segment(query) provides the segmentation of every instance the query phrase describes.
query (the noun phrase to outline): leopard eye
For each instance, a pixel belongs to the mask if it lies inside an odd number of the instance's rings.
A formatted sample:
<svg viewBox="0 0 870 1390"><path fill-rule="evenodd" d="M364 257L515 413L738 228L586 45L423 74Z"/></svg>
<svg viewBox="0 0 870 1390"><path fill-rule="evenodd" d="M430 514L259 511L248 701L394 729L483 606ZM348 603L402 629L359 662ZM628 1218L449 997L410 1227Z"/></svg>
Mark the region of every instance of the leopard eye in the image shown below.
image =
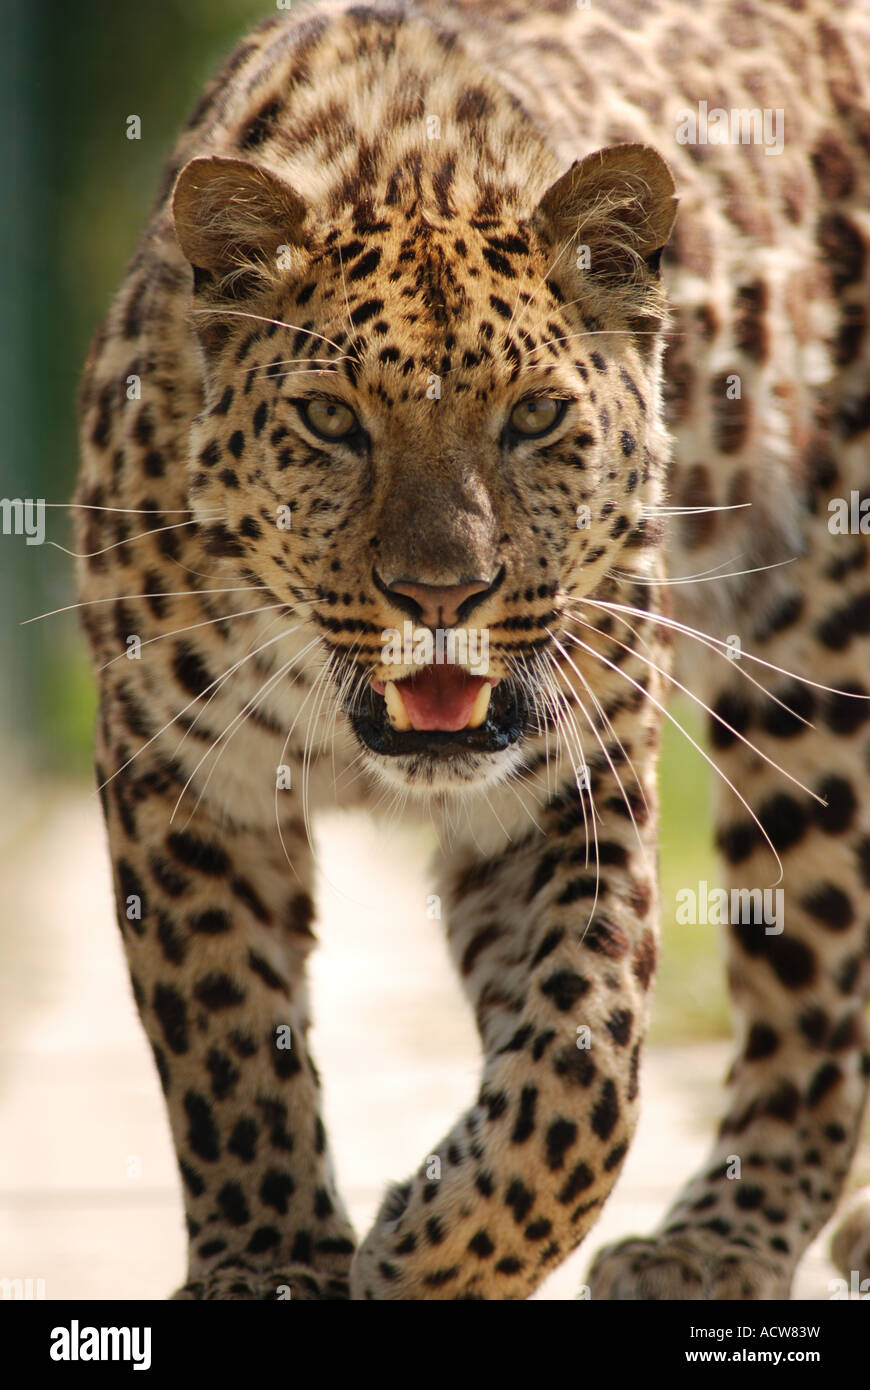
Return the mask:
<svg viewBox="0 0 870 1390"><path fill-rule="evenodd" d="M562 417L566 403L561 400L549 398L531 398L521 401L514 407L509 417L509 427L515 434L528 438L541 436L551 431Z"/></svg>
<svg viewBox="0 0 870 1390"><path fill-rule="evenodd" d="M327 440L339 440L357 431L358 425L356 417L351 409L339 402L328 399L313 399L305 402L300 408L304 420L312 432Z"/></svg>

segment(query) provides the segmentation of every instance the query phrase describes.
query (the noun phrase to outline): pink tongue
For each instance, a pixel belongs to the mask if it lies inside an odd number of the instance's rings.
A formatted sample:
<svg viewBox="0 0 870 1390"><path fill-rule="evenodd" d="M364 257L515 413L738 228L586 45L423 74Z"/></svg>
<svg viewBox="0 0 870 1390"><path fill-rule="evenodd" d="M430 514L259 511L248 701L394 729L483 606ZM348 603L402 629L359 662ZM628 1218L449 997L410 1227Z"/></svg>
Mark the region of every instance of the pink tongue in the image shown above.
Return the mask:
<svg viewBox="0 0 870 1390"><path fill-rule="evenodd" d="M467 726L475 700L482 686L487 683L485 678L472 676L460 666L442 664L428 666L418 675L397 683L408 716L415 730L459 731Z"/></svg>

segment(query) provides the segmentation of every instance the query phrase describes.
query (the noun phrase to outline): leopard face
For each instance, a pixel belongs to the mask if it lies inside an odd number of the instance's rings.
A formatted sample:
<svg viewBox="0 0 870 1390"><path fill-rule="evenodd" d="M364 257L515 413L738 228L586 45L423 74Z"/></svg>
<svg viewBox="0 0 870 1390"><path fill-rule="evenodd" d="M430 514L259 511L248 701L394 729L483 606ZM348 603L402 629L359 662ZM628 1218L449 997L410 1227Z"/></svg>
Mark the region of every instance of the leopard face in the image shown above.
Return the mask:
<svg viewBox="0 0 870 1390"><path fill-rule="evenodd" d="M565 599L589 593L630 554L632 569L651 544L665 444L657 409L656 274L653 266L626 274L606 236L592 248L603 268L598 280L577 272L580 255L557 221L582 179L572 169L528 216L442 217L417 206L355 208L340 220L320 221L305 210L304 231L287 232L303 215L291 190L255 166L236 160L196 160L181 175L174 202L179 239L194 268L193 318L202 339L206 405L194 427L188 494L212 548L238 576L301 611L326 652L333 689L371 768L392 784L428 792L499 781L521 766L525 748L553 714L545 693ZM228 263L226 226L215 233L215 214L235 204L257 218L255 257L245 251L252 229L244 226ZM673 202L666 177L661 203ZM660 217L651 240L666 235Z"/></svg>

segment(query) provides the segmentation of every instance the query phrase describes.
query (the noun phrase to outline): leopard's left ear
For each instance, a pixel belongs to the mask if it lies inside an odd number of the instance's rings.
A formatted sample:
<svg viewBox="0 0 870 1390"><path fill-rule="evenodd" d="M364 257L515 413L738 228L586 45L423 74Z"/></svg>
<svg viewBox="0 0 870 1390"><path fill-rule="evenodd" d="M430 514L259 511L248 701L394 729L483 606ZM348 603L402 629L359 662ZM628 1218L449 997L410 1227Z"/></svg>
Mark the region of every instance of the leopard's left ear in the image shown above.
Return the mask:
<svg viewBox="0 0 870 1390"><path fill-rule="evenodd" d="M176 233L183 252L200 277L209 277L216 293L237 298L288 265L278 263L281 252L290 263L301 242L307 206L293 188L264 167L244 160L224 157L207 157L192 160L179 173L172 199Z"/></svg>
<svg viewBox="0 0 870 1390"><path fill-rule="evenodd" d="M553 246L571 242L574 249L566 248L563 257L592 276L594 281L617 290L649 281L650 276L657 276L660 257L674 225L677 204L674 179L666 162L653 148L639 143L610 146L575 162L545 193L533 217L533 223Z"/></svg>

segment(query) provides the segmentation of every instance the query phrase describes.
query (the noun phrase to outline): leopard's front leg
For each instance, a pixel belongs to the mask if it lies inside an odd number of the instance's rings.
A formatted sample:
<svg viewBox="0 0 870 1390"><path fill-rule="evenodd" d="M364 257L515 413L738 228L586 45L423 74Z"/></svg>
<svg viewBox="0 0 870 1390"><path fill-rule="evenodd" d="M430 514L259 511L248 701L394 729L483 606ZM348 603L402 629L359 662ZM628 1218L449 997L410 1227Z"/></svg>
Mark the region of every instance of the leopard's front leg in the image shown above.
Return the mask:
<svg viewBox="0 0 870 1390"><path fill-rule="evenodd" d="M190 1248L186 1281L176 1299L346 1299L354 1235L335 1187L319 1107L319 1078L309 1053L304 961L312 945L309 853L302 832L286 824L283 837L297 877L291 873L275 832L268 836L184 803L173 823L170 818L183 783L175 767L147 748L114 778L129 753L108 731L121 728L120 715L106 699L97 765L110 839L119 916L135 998L153 1051L167 1104L182 1179Z"/></svg>
<svg viewBox="0 0 870 1390"><path fill-rule="evenodd" d="M451 949L473 1004L486 1058L479 1096L409 1181L391 1190L351 1270L354 1299L526 1299L553 1265L572 1251L593 1224L617 1177L634 1129L638 1096L638 1068L656 952L654 865L649 845L654 819L652 786L645 786L645 802L627 780L637 833L613 775L600 767L591 771L591 800L601 817L594 830L587 800L588 858L584 809L576 788L566 783L538 817L538 828L489 857L443 865Z"/></svg>

